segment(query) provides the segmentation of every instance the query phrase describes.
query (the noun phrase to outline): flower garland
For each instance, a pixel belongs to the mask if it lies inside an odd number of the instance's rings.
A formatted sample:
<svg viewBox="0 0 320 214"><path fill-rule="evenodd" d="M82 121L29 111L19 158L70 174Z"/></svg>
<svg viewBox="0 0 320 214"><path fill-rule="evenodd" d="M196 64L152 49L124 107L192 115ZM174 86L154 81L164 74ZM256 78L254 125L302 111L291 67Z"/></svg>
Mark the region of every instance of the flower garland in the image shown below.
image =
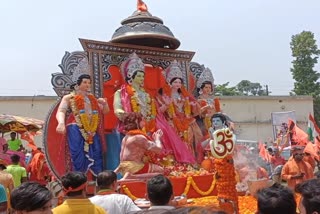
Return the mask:
<svg viewBox="0 0 320 214"><path fill-rule="evenodd" d="M203 191L199 189L199 188L191 176L187 178L187 184L185 188L183 193L181 194L187 195L190 189L190 187L194 187L193 188L198 194L202 196L206 196L212 193L216 185L216 180L213 176L213 180L208 190L207 191ZM122 185L122 188L125 194L129 196L132 200L135 200L139 197L134 196L126 185Z"/></svg>
<svg viewBox="0 0 320 214"><path fill-rule="evenodd" d="M150 98L150 95L144 91L143 87L142 90L146 95L146 104L147 108L144 117L145 115L145 126L144 128L148 134L149 131L151 133L155 131L156 127L155 121L156 113L156 107L154 99ZM130 84L126 85L126 90L130 96L130 101L133 112L141 112L140 104L139 103L136 90L130 85L128 85Z"/></svg>
<svg viewBox="0 0 320 214"><path fill-rule="evenodd" d="M204 191L200 190L196 183L193 179L192 177L188 177L187 180L187 184L184 190L183 194L185 195L189 192L191 185L195 191L202 196L206 196L210 194L214 189L216 185L216 180L214 176L213 179L213 180L211 184L209 189L206 191Z"/></svg>
<svg viewBox="0 0 320 214"><path fill-rule="evenodd" d="M139 198L135 196L134 196L125 184L124 186L123 184L122 188L125 194L129 197L134 201L135 200Z"/></svg>
<svg viewBox="0 0 320 214"><path fill-rule="evenodd" d="M88 151L89 148L88 145L93 143L93 138L98 127L99 121L98 107L98 103L96 99L92 94L88 94L88 97L90 101L92 112L91 120L90 120L88 115L85 110L85 103L84 96L82 95L77 95L76 96L74 92L72 92L72 97L70 101L71 105L71 109L75 117L76 122L85 141L87 145L85 145L85 151Z"/></svg>
<svg viewBox="0 0 320 214"><path fill-rule="evenodd" d="M238 194L236 188L235 167L234 169L233 159L232 155L227 155L226 157L222 158L221 159L217 158L214 159L215 169L216 169L218 178L217 179L217 194L218 198L227 199L232 201L235 203L237 211L235 211L232 205L232 204L219 201L219 206L229 213L233 213L234 212L239 213L238 202Z"/></svg>
<svg viewBox="0 0 320 214"><path fill-rule="evenodd" d="M133 129L135 130L131 130L126 133L128 135L141 135L145 136L148 140L152 140L146 133L145 131L138 129Z"/></svg>

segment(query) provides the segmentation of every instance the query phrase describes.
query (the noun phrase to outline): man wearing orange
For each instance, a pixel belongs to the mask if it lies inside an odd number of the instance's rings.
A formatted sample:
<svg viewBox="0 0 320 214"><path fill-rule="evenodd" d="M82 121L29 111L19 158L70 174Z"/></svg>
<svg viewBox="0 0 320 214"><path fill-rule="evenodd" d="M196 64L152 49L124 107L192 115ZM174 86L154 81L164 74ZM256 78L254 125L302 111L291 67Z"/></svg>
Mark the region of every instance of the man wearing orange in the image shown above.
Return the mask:
<svg viewBox="0 0 320 214"><path fill-rule="evenodd" d="M292 156L284 166L281 175L282 179L286 180L289 188L294 189L297 184L301 183L306 180L311 179L314 177L312 168L309 163L305 162L303 159L304 154L303 149L303 147L297 146L293 147L292 148Z"/></svg>

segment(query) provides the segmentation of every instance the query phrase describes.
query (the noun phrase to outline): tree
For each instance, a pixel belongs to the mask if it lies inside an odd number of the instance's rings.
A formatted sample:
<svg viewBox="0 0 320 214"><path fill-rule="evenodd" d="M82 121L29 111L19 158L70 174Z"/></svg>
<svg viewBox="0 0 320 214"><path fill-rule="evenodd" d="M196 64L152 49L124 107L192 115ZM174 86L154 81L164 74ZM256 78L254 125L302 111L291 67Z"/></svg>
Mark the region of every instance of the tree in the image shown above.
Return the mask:
<svg viewBox="0 0 320 214"><path fill-rule="evenodd" d="M248 80L242 80L242 81L238 83L236 87L241 94L244 95L249 96L247 95L260 96L265 96L269 95L270 92L268 92L265 90L263 88L260 83L253 83Z"/></svg>
<svg viewBox="0 0 320 214"><path fill-rule="evenodd" d="M252 83L248 80L243 80L236 85L238 86L236 86L239 91L240 92L244 95L249 95L250 91L251 91L251 87Z"/></svg>
<svg viewBox="0 0 320 214"><path fill-rule="evenodd" d="M229 83L228 81L227 83L225 83L220 85L216 85L215 88L215 94L225 96L236 96L241 94L237 91L236 87L228 87Z"/></svg>
<svg viewBox="0 0 320 214"><path fill-rule="evenodd" d="M320 83L316 81L318 81L320 74L316 71L314 69L315 64L317 63L320 52L316 44L316 40L314 38L314 34L309 31L304 31L299 34L293 36L290 45L294 59L292 62L293 66L291 69L291 72L295 81L294 86L293 92L297 95L310 95L314 97L319 96L320 92Z"/></svg>
<svg viewBox="0 0 320 214"><path fill-rule="evenodd" d="M293 35L290 45L294 59L292 62L293 66L290 70L293 76L294 81L294 88L292 92L297 95L309 95L313 96L314 100L314 112L316 121L319 121L320 117L320 83L318 82L320 75L314 68L318 61L318 58L320 54L320 50L318 49L315 38L313 33L309 31L304 31L299 34Z"/></svg>

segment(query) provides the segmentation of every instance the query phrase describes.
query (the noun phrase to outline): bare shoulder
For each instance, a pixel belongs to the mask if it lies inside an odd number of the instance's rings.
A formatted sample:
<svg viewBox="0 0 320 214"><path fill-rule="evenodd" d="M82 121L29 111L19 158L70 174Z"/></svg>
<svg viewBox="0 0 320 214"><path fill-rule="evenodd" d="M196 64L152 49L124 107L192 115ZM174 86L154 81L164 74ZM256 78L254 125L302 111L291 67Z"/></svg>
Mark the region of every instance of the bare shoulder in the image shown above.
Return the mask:
<svg viewBox="0 0 320 214"><path fill-rule="evenodd" d="M68 94L64 96L63 95L62 101L70 101L70 100L73 96L73 94L69 93L71 94Z"/></svg>

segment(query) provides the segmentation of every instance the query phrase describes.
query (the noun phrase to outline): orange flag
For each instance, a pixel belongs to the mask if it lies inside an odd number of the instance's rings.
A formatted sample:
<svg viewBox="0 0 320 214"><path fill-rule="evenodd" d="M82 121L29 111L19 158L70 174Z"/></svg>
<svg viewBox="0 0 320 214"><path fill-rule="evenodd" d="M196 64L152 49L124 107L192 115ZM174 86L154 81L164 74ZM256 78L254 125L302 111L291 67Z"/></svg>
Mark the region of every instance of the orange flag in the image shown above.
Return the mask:
<svg viewBox="0 0 320 214"><path fill-rule="evenodd" d="M320 129L317 124L313 116L309 113L309 119L312 123L314 127L316 132L319 134L320 134Z"/></svg>
<svg viewBox="0 0 320 214"><path fill-rule="evenodd" d="M320 150L320 137L318 134L317 138L316 136L314 141L315 145L315 150L320 157L320 152L319 154Z"/></svg>
<svg viewBox="0 0 320 214"><path fill-rule="evenodd" d="M28 142L27 146L29 146L33 151L38 149L37 148L37 147L34 141L34 139L35 133L27 132L23 132L25 133L21 134L21 139L22 139Z"/></svg>
<svg viewBox="0 0 320 214"><path fill-rule="evenodd" d="M288 121L289 133L291 142L291 146L306 146L309 141L308 140L308 134L306 133L295 124L295 122L290 119Z"/></svg>
<svg viewBox="0 0 320 214"><path fill-rule="evenodd" d="M270 162L271 158L270 154L269 154L264 145L265 144L259 143L259 154L262 159L268 162Z"/></svg>
<svg viewBox="0 0 320 214"><path fill-rule="evenodd" d="M313 158L317 160L319 160L318 154L317 153L315 149L315 145L312 143L310 142L309 141L304 149L304 152L309 153L312 157Z"/></svg>
<svg viewBox="0 0 320 214"><path fill-rule="evenodd" d="M147 5L141 0L138 0L137 3L137 10L144 12L148 11Z"/></svg>

